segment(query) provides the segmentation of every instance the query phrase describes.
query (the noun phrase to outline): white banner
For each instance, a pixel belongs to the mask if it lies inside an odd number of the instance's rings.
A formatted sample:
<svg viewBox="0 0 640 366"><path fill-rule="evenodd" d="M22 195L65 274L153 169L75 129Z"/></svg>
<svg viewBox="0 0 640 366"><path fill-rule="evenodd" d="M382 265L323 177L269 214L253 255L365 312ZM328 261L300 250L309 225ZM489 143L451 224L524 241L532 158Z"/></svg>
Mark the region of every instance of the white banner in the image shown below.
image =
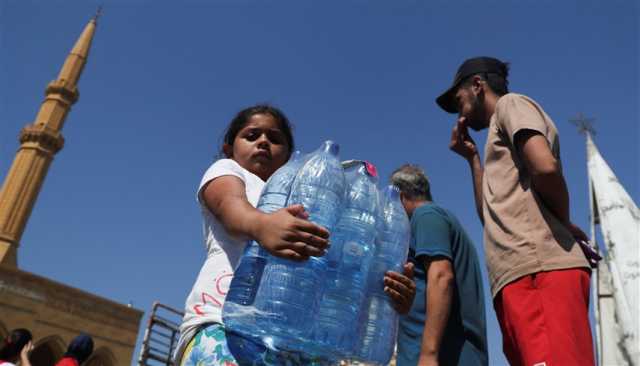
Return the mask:
<svg viewBox="0 0 640 366"><path fill-rule="evenodd" d="M602 341L617 346L629 365L640 365L640 304L639 300L640 292L640 211L629 195L622 186L595 146L589 135L587 135L588 169L595 200L595 204L600 220L601 229L607 252L606 263L610 272L613 286L613 295L615 302L615 312L618 323L616 328L621 330L618 339L602 339Z"/></svg>

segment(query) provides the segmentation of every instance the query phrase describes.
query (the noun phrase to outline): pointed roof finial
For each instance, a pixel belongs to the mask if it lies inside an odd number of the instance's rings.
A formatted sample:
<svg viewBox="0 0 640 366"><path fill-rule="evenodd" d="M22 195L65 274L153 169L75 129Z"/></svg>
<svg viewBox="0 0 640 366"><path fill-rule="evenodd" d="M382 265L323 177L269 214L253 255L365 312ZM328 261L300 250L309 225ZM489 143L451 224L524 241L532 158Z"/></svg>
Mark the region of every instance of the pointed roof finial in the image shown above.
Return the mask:
<svg viewBox="0 0 640 366"><path fill-rule="evenodd" d="M58 76L58 80L62 80L71 87L75 87L80 77L80 75L87 60L97 25L96 20L101 13L101 6L94 18L93 18L88 22L67 58Z"/></svg>
<svg viewBox="0 0 640 366"><path fill-rule="evenodd" d="M103 11L103 5L99 5L97 9L96 13L93 18L92 20L97 23L98 20L101 15L102 15Z"/></svg>
<svg viewBox="0 0 640 366"><path fill-rule="evenodd" d="M588 134L593 136L597 133L593 127L593 123L595 123L595 118L589 118L585 117L583 113L579 112L575 118L569 119L569 121L577 127L579 132L583 134Z"/></svg>

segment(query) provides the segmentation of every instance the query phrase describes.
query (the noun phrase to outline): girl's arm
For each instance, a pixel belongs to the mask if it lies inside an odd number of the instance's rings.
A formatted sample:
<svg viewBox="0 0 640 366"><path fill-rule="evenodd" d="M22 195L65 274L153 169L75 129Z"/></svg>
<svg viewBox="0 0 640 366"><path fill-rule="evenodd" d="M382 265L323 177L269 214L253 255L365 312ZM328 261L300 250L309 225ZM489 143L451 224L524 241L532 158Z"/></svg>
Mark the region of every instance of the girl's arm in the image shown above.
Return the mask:
<svg viewBox="0 0 640 366"><path fill-rule="evenodd" d="M322 256L328 245L329 232L324 228L302 218L306 215L301 205L293 205L268 214L261 212L250 204L246 196L246 189L242 180L234 176L221 176L209 182L202 190L202 197L207 207L222 224L229 233L238 236L246 236L259 242L267 251L276 256L296 260L304 260L311 256Z"/></svg>
<svg viewBox="0 0 640 366"><path fill-rule="evenodd" d="M30 340L22 349L20 353L20 366L31 366L31 364L29 358L29 354L33 348L33 344Z"/></svg>

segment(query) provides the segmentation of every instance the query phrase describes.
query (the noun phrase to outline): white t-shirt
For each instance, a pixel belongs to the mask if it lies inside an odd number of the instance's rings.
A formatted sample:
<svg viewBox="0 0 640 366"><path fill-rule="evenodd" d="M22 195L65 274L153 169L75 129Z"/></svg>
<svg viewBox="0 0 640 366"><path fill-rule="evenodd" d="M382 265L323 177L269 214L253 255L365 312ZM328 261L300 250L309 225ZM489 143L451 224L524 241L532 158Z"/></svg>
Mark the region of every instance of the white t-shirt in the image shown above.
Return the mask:
<svg viewBox="0 0 640 366"><path fill-rule="evenodd" d="M0 362L0 366L17 366L14 364L9 362L3 361L5 362Z"/></svg>
<svg viewBox="0 0 640 366"><path fill-rule="evenodd" d="M242 167L232 159L221 159L212 164L205 173L200 183L197 194L197 199L200 205L203 221L203 229L205 246L207 251L207 257L188 297L185 304L185 314L180 329L180 337L176 351L176 360L180 357L186 344L195 334L201 324L208 323L222 323L222 307L235 269L247 244L248 238L232 236L209 210L205 204L201 196L203 189L210 181L222 176L236 176L244 182L248 201L255 207L265 183L262 179Z"/></svg>

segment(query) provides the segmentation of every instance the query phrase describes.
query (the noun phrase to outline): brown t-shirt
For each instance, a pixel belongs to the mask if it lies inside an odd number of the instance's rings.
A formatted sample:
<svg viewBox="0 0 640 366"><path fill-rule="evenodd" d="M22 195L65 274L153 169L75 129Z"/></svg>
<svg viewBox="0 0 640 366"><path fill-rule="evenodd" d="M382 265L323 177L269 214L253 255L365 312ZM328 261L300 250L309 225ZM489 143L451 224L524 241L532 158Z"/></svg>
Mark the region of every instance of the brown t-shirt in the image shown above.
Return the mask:
<svg viewBox="0 0 640 366"><path fill-rule="evenodd" d="M485 149L485 159L482 189L483 193L484 244L492 292L493 297L506 285L522 276L543 271L581 267L589 267L584 255L571 234L552 213L545 207L537 193L532 189L530 176L514 145L514 138L519 131L527 129L536 131L545 136L556 159L560 160L559 140L556 127L551 119L535 101L523 95L510 93L503 96L498 100L495 112L491 118Z"/></svg>

